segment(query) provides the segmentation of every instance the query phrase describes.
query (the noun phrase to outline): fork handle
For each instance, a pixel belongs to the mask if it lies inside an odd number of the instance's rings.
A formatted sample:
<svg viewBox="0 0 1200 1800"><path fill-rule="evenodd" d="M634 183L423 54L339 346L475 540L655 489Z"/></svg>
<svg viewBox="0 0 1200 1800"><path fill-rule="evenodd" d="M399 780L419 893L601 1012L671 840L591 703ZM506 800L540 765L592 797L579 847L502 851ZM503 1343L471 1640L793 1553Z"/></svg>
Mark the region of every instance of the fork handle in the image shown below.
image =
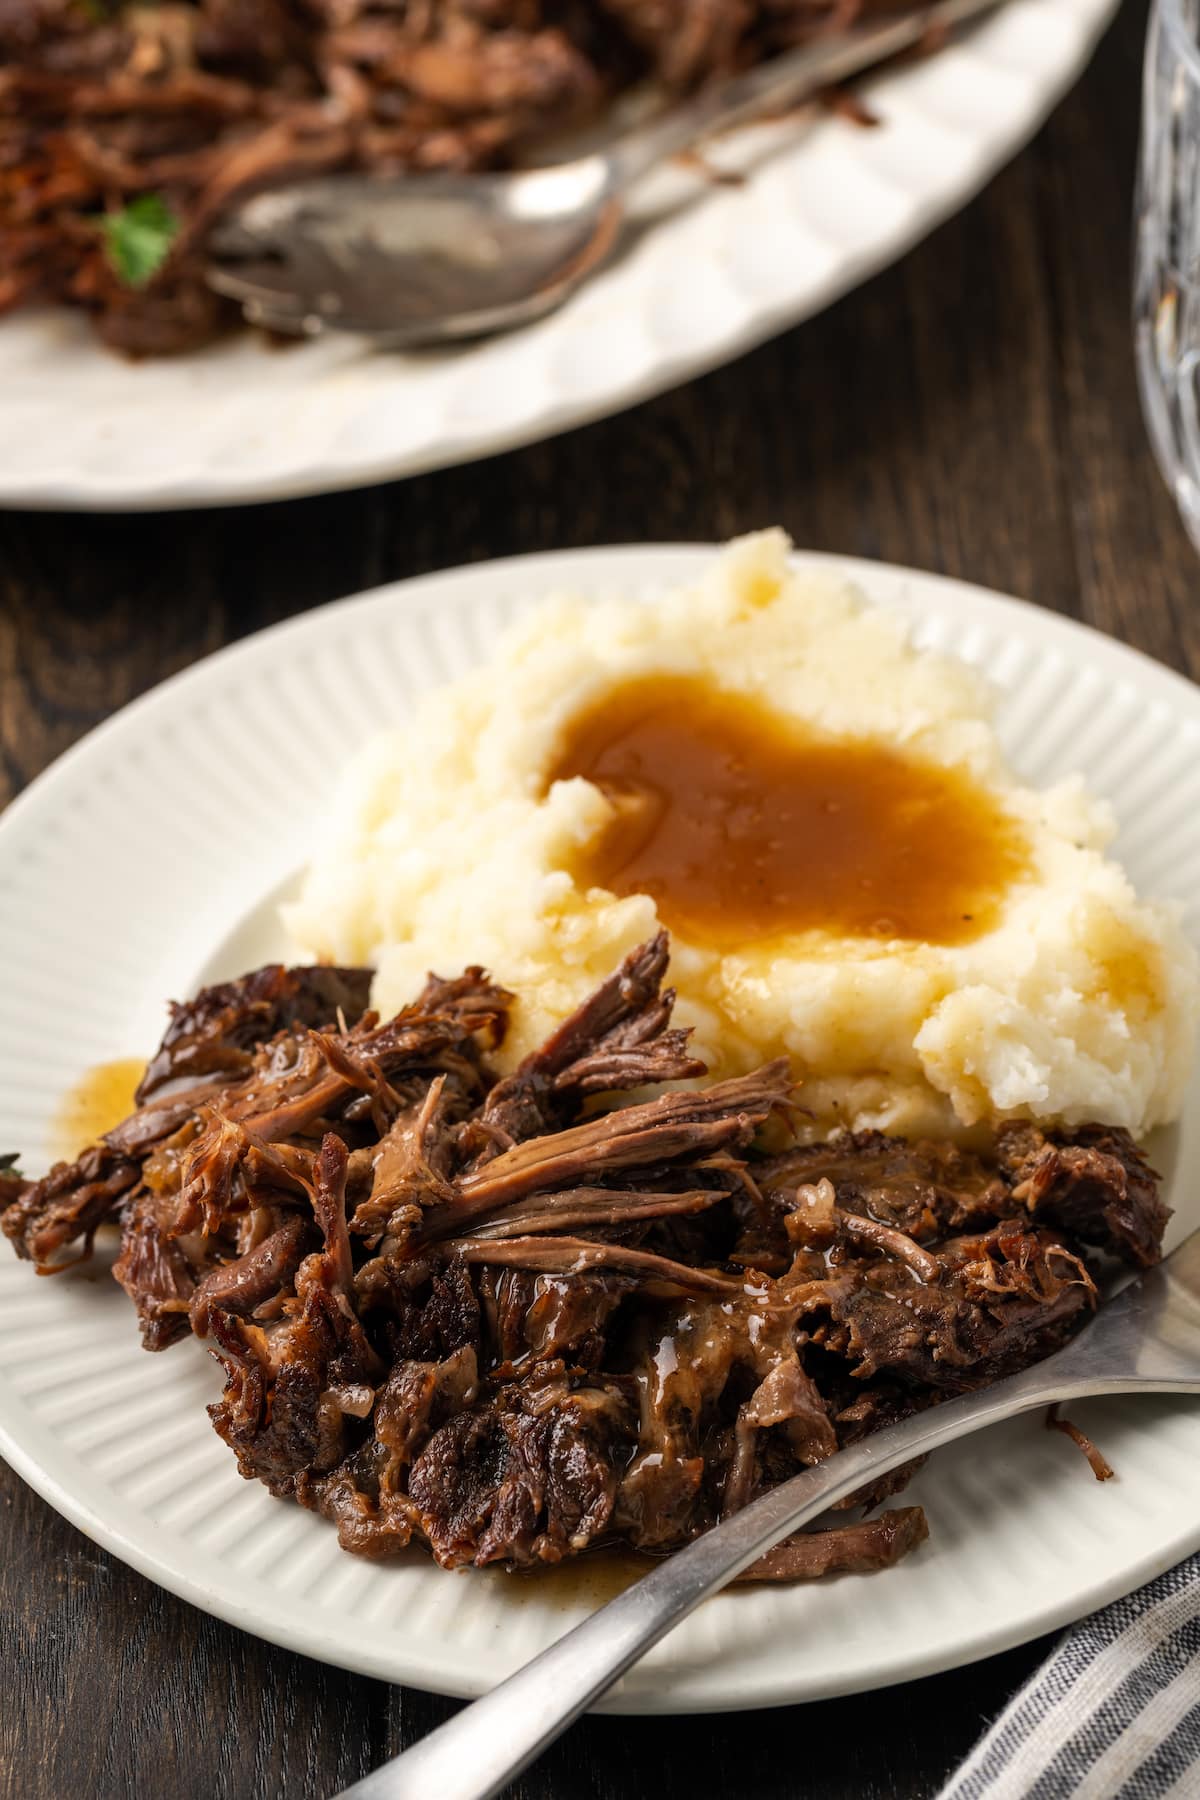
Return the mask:
<svg viewBox="0 0 1200 1800"><path fill-rule="evenodd" d="M341 1800L484 1800L498 1793L680 1620L792 1531L875 1478L974 1429L1046 1403L1125 1384L1053 1379L1054 1358L980 1392L961 1396L881 1430L781 1484L662 1563L502 1683L406 1751L344 1791Z"/></svg>
<svg viewBox="0 0 1200 1800"><path fill-rule="evenodd" d="M949 29L995 7L1001 0L936 0L891 19L820 38L723 81L702 88L691 100L675 106L621 137L606 153L615 187L624 187L664 159L693 147L714 132L749 123L784 109L916 45L933 29Z"/></svg>

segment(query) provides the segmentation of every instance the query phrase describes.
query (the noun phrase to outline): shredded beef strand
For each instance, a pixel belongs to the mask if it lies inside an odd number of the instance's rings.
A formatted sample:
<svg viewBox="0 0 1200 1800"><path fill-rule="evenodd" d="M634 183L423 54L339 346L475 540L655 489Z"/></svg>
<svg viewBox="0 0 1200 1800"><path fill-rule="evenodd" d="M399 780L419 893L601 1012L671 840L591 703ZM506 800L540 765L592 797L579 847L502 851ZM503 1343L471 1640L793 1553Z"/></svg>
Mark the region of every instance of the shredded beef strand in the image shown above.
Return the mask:
<svg viewBox="0 0 1200 1800"><path fill-rule="evenodd" d="M1097 1481L1103 1481L1113 1478L1115 1472L1103 1454L1088 1436L1072 1422L1059 1416L1059 1402L1048 1409L1045 1419L1046 1428L1062 1432L1083 1452Z"/></svg>
<svg viewBox="0 0 1200 1800"><path fill-rule="evenodd" d="M795 1535L767 1552L737 1578L738 1582L814 1579L833 1574L870 1572L889 1568L928 1538L928 1524L921 1506L888 1510L871 1519L825 1530Z"/></svg>

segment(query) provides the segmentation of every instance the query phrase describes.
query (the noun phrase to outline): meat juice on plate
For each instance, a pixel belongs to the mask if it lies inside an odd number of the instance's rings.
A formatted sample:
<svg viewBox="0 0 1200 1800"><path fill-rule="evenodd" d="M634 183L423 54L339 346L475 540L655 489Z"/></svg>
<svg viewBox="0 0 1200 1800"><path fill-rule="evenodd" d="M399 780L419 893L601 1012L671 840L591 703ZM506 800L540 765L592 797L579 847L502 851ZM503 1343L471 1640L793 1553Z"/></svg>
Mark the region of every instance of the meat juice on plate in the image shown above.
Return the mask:
<svg viewBox="0 0 1200 1800"><path fill-rule="evenodd" d="M82 1144L93 1143L134 1111L134 1094L146 1067L144 1058L130 1057L100 1063L87 1070L64 1097L50 1128L50 1148L52 1159L73 1160Z"/></svg>

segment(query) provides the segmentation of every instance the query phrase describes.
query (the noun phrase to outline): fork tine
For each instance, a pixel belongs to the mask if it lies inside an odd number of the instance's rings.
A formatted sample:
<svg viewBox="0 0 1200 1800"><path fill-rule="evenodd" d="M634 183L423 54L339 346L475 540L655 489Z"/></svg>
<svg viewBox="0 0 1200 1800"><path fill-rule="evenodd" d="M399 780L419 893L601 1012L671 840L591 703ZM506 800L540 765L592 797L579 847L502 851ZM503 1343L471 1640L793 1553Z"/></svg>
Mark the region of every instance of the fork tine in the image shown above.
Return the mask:
<svg viewBox="0 0 1200 1800"><path fill-rule="evenodd" d="M291 311L273 308L268 304L249 298L243 304L243 313L249 323L265 329L288 335L312 337L319 335L325 329L325 319L311 309L298 308Z"/></svg>
<svg viewBox="0 0 1200 1800"><path fill-rule="evenodd" d="M323 323L315 309L294 295L270 288L213 264L207 272L208 283L215 291L240 304L248 322L291 335L316 335Z"/></svg>
<svg viewBox="0 0 1200 1800"><path fill-rule="evenodd" d="M211 260L207 272L208 283L217 291L241 302L250 300L284 311L304 311L305 307L294 286L280 284L280 269L269 263L227 265Z"/></svg>

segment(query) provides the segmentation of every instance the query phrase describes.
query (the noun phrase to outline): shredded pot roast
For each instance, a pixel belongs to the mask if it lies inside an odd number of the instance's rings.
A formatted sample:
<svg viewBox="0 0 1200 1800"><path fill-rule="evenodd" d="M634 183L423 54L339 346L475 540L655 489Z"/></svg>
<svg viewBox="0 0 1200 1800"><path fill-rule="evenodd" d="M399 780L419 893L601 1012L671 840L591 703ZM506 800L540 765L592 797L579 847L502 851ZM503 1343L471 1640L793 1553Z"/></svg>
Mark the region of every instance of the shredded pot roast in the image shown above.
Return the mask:
<svg viewBox="0 0 1200 1800"><path fill-rule="evenodd" d="M822 32L843 30L863 11L885 10L898 0L160 0L0 0L0 313L25 301L50 300L86 308L107 343L133 356L159 355L192 348L213 337L239 316L203 282L204 237L221 213L254 191L319 174L348 170L388 173L501 165L541 139L586 124L630 84L646 81L666 97Z"/></svg>
<svg viewBox="0 0 1200 1800"><path fill-rule="evenodd" d="M0 1173L3 1228L18 1253L45 1271L87 1256L100 1226L119 1221L122 1247L113 1272L132 1300L148 1350L195 1333L224 1367L225 1394L208 1410L245 1476L332 1519L345 1549L377 1557L423 1542L441 1565L543 1565L612 1540L646 1552L669 1552L794 1472L884 1424L1014 1371L1055 1349L1091 1315L1103 1260L1155 1262L1167 1214L1154 1177L1128 1134L1094 1124L1068 1134L1006 1124L984 1152L863 1132L799 1147L791 1128L798 1098L782 1062L730 1080L644 1092L705 1073L672 1020L665 933L634 952L584 1006L514 1072L497 1080L487 1058L502 1038L511 997L475 967L453 981L432 978L413 1004L385 1023L367 1009L368 971L270 966L178 1006L139 1087L136 1112L80 1157L32 1183ZM854 1522L795 1536L751 1571L774 1579L889 1566L926 1535L920 1507L875 1509L908 1480L904 1469L857 1496Z"/></svg>

